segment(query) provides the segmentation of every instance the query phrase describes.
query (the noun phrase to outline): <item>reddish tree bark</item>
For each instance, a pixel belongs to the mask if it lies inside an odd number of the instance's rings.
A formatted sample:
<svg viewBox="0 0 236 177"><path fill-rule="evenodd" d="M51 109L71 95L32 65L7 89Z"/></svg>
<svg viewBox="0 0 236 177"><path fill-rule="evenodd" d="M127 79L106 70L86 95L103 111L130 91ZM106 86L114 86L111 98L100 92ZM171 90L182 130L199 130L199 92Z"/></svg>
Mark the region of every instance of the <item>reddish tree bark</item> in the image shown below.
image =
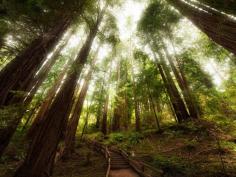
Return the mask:
<svg viewBox="0 0 236 177"><path fill-rule="evenodd" d="M212 9L204 5L193 1L173 0L166 0L170 3L175 7L185 16L194 23L194 24L214 41L236 55L236 20L226 15ZM198 8L202 9L204 10L198 10L200 9Z"/></svg>
<svg viewBox="0 0 236 177"><path fill-rule="evenodd" d="M135 127L137 132L141 131L141 125L140 112L139 103L136 99L135 101Z"/></svg>
<svg viewBox="0 0 236 177"><path fill-rule="evenodd" d="M19 99L18 98L13 101L15 101L17 100L21 102L22 100L24 103L24 108L23 106L22 111L19 112L19 115L14 117L7 126L0 130L0 140L1 144L0 149L0 157L9 143L17 128L22 119L25 112L25 109L29 104L32 100L36 92L44 80L46 79L47 75L52 67L53 65L56 61L59 55L61 50L63 49L66 44L65 42L64 44L59 47L55 52L51 59L42 69L38 75L39 76L35 76L33 80L31 81L27 87L29 87L25 90L28 92L30 92L25 98L25 100ZM68 37L67 41L67 43L69 39ZM31 90L29 89L32 88Z"/></svg>
<svg viewBox="0 0 236 177"><path fill-rule="evenodd" d="M155 107L154 101L150 91L150 89L147 83L148 92L151 104L154 115L156 122L158 130L159 132L161 130L160 125L160 124L157 113Z"/></svg>
<svg viewBox="0 0 236 177"><path fill-rule="evenodd" d="M80 92L79 97L75 105L75 107L73 111L72 116L69 121L67 127L65 138L65 146L63 151L62 158L68 158L74 151L75 146L76 132L79 122L85 99L89 87L89 83L91 79L92 75L92 68L91 68L85 79L85 81Z"/></svg>
<svg viewBox="0 0 236 177"><path fill-rule="evenodd" d="M119 93L120 77L120 71L121 69L120 64L121 66L120 60L117 61L116 72L116 81L117 79L116 92L117 96L116 97L114 111L112 122L112 131L119 131L120 129L120 123L122 116L122 110L123 110L122 106L123 106L119 98L121 95Z"/></svg>
<svg viewBox="0 0 236 177"><path fill-rule="evenodd" d="M34 94L35 94L37 89L45 78L47 74L46 70L44 75L35 82L36 84L34 90L28 98L24 104L23 103L27 95L25 92L29 91L29 85L33 85L34 75L36 74L37 70L44 60L46 55L56 44L65 31L68 27L70 23L69 17L61 21L59 25L58 25L50 32L48 37L43 37L34 41L32 45L21 55L17 57L3 69L0 73L0 96L1 98L0 103L0 107L9 105L14 106L20 106L22 107L17 116L16 116L9 122L7 126L0 129L0 158L3 153L20 122L24 113L25 108L29 104L32 99ZM16 94L11 91L17 91ZM17 95L20 90L20 95L21 96ZM47 72L49 72L50 65Z"/></svg>
<svg viewBox="0 0 236 177"><path fill-rule="evenodd" d="M41 68L40 69L39 73L35 76L34 77L28 84L25 92L29 94L25 97L24 102L25 105L29 104L32 100L34 96L38 89L41 85L48 75L48 74L53 66L55 64L61 53L61 52L68 43L71 36L73 32L67 36L64 40L62 44L55 50L52 56L48 62Z"/></svg>
<svg viewBox="0 0 236 177"><path fill-rule="evenodd" d="M101 127L101 131L105 136L107 133L107 118L108 110L109 98L109 94L107 94L103 109L102 123Z"/></svg>
<svg viewBox="0 0 236 177"><path fill-rule="evenodd" d="M36 131L37 133L37 129L42 121L43 121L44 116L45 116L47 111L49 110L50 106L52 103L54 98L55 98L57 90L58 90L61 84L62 80L65 76L66 75L66 71L68 68L69 67L65 67L61 73L59 75L55 83L54 84L47 93L47 95L40 108L33 122L26 135L28 139L31 139L34 135Z"/></svg>
<svg viewBox="0 0 236 177"><path fill-rule="evenodd" d="M51 31L44 35L33 41L29 47L18 56L9 63L0 73L0 106L6 106L12 104L22 103L25 97L24 93L27 89L29 84L33 79L37 71L41 65L44 61L46 56L56 45L61 38L65 31L71 23L71 18L64 15ZM21 91L21 94L16 94Z"/></svg>
<svg viewBox="0 0 236 177"><path fill-rule="evenodd" d="M77 82L84 64L87 60L93 41L97 33L100 24L104 15L105 9L103 9L100 13L85 42L71 68L67 74L67 77L61 89L57 95L52 103L50 108L45 116L45 117L38 130L33 138L25 160L23 164L19 167L14 176L15 177L46 177L51 175L49 170L53 165L54 158L56 153L57 147L62 136L62 134L65 129L70 111L71 106ZM75 65L77 67L75 70Z"/></svg>
<svg viewBox="0 0 236 177"><path fill-rule="evenodd" d="M120 105L116 105L114 111L112 123L112 131L119 131L120 129L120 122L122 115L121 114L121 110L122 110ZM117 104L119 104L118 102Z"/></svg>
<svg viewBox="0 0 236 177"><path fill-rule="evenodd" d="M179 86L182 92L183 96L184 99L187 107L189 111L190 117L195 119L199 118L199 112L196 105L195 100L194 102L193 97L188 85L187 82L186 78L184 76L183 72L180 72L177 68L173 61L173 57L171 57L168 51L164 45L164 50L164 51L166 55L167 59L169 62L172 70ZM162 39L163 46L164 44L165 45L163 41Z"/></svg>
<svg viewBox="0 0 236 177"><path fill-rule="evenodd" d="M168 94L170 98L171 103L174 109L178 122L181 122L189 118L189 115L187 111L183 101L179 93L171 76L163 58L160 55L161 62L159 63L158 61L157 66L164 83ZM155 53L154 56L156 57ZM157 58L156 59L157 61Z"/></svg>

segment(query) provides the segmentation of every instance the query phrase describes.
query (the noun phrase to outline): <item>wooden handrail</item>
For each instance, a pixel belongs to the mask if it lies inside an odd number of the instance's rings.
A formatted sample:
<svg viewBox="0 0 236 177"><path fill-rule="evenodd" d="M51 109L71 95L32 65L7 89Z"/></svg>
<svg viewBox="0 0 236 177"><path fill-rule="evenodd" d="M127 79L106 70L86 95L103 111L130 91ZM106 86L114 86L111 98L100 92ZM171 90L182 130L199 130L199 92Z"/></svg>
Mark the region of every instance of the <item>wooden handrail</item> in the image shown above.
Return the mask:
<svg viewBox="0 0 236 177"><path fill-rule="evenodd" d="M116 148L112 147L111 150L118 153L124 157L128 162L133 169L142 177L152 177L151 175L147 174L146 173L147 170L152 171L161 175L163 173L161 170L157 169L154 167L141 161L133 159L133 158L128 155L128 153L123 150ZM110 153L107 146L105 146L100 143L96 141L86 140L88 144L91 144L104 155L108 163L108 169L107 167L106 177L108 177L110 172L111 165L110 162L111 160Z"/></svg>
<svg viewBox="0 0 236 177"><path fill-rule="evenodd" d="M111 165L111 161L110 152L109 153L107 146L106 148L106 154L107 158L106 158L108 163L107 174L106 172L106 177L109 177Z"/></svg>
<svg viewBox="0 0 236 177"><path fill-rule="evenodd" d="M108 167L106 173L106 177L109 177L111 165L111 160L110 153L107 146L102 145L102 144L95 141L87 140L86 139L86 143L92 145L95 149L100 151L104 156L108 164Z"/></svg>

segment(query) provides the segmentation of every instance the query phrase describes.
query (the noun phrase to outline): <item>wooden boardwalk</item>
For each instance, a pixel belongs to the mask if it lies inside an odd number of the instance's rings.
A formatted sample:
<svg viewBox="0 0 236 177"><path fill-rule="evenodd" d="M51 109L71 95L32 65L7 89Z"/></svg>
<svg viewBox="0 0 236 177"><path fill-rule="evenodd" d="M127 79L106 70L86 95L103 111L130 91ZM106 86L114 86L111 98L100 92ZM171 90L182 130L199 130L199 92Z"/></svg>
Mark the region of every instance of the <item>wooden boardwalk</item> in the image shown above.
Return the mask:
<svg viewBox="0 0 236 177"><path fill-rule="evenodd" d="M105 157L107 161L108 166L107 170L106 177L161 177L163 173L162 170L158 169L155 168L138 160L136 160L131 157L125 152L122 150L113 147L109 147L102 144L96 141L86 140L87 144L92 147L95 151L101 152Z"/></svg>
<svg viewBox="0 0 236 177"><path fill-rule="evenodd" d="M141 177L135 172L133 172L135 171L130 168L126 168L128 169L113 170L110 171L109 177Z"/></svg>
<svg viewBox="0 0 236 177"><path fill-rule="evenodd" d="M109 177L140 177L133 169L128 162L123 156L118 153L110 151L110 168Z"/></svg>

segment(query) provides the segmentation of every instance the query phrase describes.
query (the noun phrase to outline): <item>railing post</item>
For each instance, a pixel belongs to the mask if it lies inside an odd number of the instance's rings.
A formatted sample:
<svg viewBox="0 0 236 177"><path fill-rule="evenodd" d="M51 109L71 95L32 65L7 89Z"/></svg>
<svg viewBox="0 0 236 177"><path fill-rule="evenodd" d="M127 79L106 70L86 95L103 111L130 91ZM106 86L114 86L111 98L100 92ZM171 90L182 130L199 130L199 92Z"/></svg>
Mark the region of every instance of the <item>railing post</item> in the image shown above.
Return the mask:
<svg viewBox="0 0 236 177"><path fill-rule="evenodd" d="M143 165L141 165L141 169L143 173L145 170L145 166Z"/></svg>

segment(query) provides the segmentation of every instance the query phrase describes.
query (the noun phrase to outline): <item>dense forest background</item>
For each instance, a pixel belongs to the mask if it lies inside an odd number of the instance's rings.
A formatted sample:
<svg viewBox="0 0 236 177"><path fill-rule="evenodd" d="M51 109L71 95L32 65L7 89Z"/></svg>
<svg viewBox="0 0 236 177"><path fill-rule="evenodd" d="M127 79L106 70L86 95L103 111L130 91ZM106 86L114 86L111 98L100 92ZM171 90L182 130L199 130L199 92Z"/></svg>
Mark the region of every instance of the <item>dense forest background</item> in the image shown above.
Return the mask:
<svg viewBox="0 0 236 177"><path fill-rule="evenodd" d="M109 147L114 145L155 168L163 171L163 176L235 176L236 172L236 55L236 2L232 0L144 0L56 0L0 0L0 158L0 176L29 177L47 177L55 174L59 177L60 160L70 161L76 151L85 153L88 159L90 153L77 149L88 147L83 142L93 140ZM90 170L89 163L80 168ZM97 164L106 161L97 157ZM56 164L56 173L52 172Z"/></svg>

